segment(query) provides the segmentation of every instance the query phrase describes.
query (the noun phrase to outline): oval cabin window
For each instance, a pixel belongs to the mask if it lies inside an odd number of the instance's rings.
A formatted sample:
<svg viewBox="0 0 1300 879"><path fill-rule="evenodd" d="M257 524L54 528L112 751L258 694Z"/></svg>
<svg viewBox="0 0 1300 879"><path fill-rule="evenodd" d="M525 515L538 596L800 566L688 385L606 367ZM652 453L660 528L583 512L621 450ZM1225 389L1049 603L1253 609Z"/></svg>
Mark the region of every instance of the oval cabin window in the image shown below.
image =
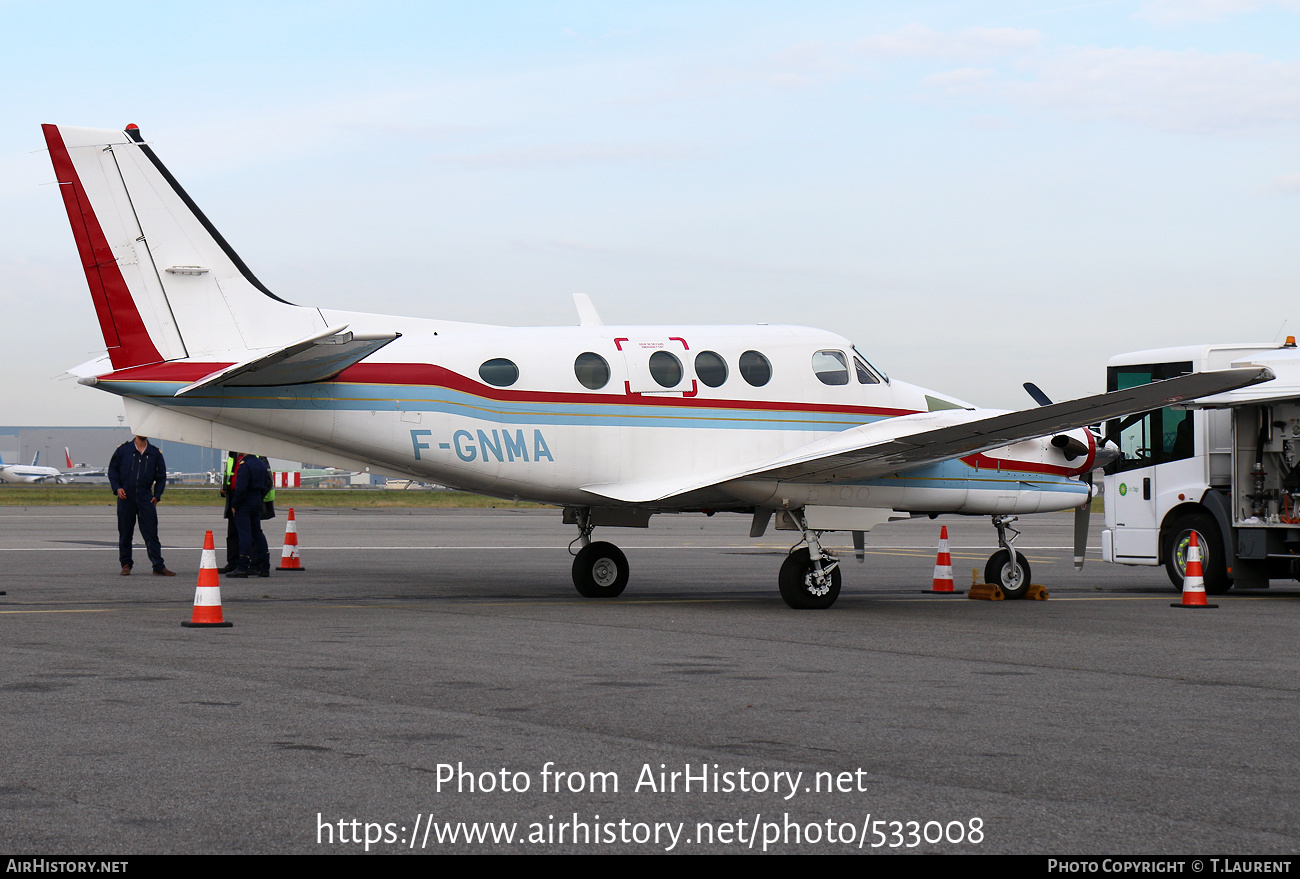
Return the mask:
<svg viewBox="0 0 1300 879"><path fill-rule="evenodd" d="M709 387L715 388L721 386L726 380L728 376L728 370L726 362L720 355L712 351L701 351L696 357L694 363L696 375L702 383Z"/></svg>
<svg viewBox="0 0 1300 879"><path fill-rule="evenodd" d="M518 368L514 362L504 358L496 358L484 362L479 369L479 376L485 383L499 387L508 387L517 381L519 374Z"/></svg>
<svg viewBox="0 0 1300 879"><path fill-rule="evenodd" d="M592 390L603 388L609 381L611 373L607 361L601 356L592 352L579 354L575 361L574 370L578 381L585 387Z"/></svg>
<svg viewBox="0 0 1300 879"><path fill-rule="evenodd" d="M772 374L771 364L765 356L754 350L743 352L739 361L739 371L746 382L753 386L758 387L766 385L770 379Z"/></svg>
<svg viewBox="0 0 1300 879"><path fill-rule="evenodd" d="M656 351L650 356L649 367L652 378L661 386L665 388L672 388L680 383L683 375L683 367L677 357L668 351Z"/></svg>

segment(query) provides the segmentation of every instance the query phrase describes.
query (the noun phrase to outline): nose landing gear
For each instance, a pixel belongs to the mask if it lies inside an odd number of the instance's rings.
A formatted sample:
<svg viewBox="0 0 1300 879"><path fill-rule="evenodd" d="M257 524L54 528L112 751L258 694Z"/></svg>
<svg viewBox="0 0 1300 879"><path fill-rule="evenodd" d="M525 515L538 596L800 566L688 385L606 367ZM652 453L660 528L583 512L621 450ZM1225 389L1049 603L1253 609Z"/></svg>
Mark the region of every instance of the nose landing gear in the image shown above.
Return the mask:
<svg viewBox="0 0 1300 879"><path fill-rule="evenodd" d="M1010 523L1017 521L1019 517L994 515L992 522L998 533L998 542L1002 548L993 554L987 562L985 570L985 582L998 585L1007 599L1023 598L1029 591L1031 574L1029 564L1025 556L1014 549L1013 544L1020 534L1018 530L1010 527Z"/></svg>

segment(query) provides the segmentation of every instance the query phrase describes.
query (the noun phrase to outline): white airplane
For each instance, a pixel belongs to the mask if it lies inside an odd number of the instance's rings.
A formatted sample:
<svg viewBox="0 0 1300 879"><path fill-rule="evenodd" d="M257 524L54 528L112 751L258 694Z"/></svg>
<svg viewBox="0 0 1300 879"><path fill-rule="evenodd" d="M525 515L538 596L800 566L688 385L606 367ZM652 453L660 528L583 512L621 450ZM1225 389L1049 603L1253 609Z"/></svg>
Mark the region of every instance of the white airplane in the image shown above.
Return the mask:
<svg viewBox="0 0 1300 879"><path fill-rule="evenodd" d="M68 481L63 473L56 468L52 467L39 465L39 451L34 455L31 465L7 464L0 457L0 480L11 483L64 483Z"/></svg>
<svg viewBox="0 0 1300 879"><path fill-rule="evenodd" d="M822 541L825 531L851 531L861 560L862 532L891 519L947 513L991 515L1001 548L989 560L985 575L1016 598L1028 590L1029 564L1012 546L1016 514L1079 509L1085 539L1091 470L1114 457L1085 425L1267 380L1265 368L1203 372L1150 385L1020 412L990 411L889 377L837 333L794 326L604 326L586 296L577 295L580 327L519 328L327 310L290 304L263 286L171 175L134 125L118 131L44 125L44 132L105 341L107 355L70 371L84 383L121 396L135 434L406 477L493 495L556 504L577 531L573 581L584 597L616 597L629 581L628 559L614 544L590 539L596 526L645 527L653 513L728 512L752 515L751 536L762 536L771 520L802 537L780 568L779 591L792 608L828 608L838 596L842 570Z"/></svg>

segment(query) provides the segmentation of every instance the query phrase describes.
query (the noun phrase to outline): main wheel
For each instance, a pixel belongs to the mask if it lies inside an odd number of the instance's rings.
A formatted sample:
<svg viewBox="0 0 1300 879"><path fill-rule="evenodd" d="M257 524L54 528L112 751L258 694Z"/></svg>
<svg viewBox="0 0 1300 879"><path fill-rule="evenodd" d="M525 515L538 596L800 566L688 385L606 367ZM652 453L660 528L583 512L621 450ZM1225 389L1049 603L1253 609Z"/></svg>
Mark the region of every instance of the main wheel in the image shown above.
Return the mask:
<svg viewBox="0 0 1300 879"><path fill-rule="evenodd" d="M598 541L589 544L581 549L574 559L572 570L574 584L579 594L589 598L615 598L625 590L629 577L629 567L625 554L616 546L608 542Z"/></svg>
<svg viewBox="0 0 1300 879"><path fill-rule="evenodd" d="M1232 581L1228 578L1221 534L1217 523L1212 516L1204 514L1189 514L1178 519L1169 533L1169 541L1164 554L1166 571L1175 589L1181 593L1185 575L1187 551L1193 530L1196 534L1200 550L1205 592L1217 596L1231 589Z"/></svg>
<svg viewBox="0 0 1300 879"><path fill-rule="evenodd" d="M1002 589L1005 599L1016 599L1023 598L1029 590L1031 575L1029 563L1023 554L1016 552L1016 565L1011 564L1011 555L1007 550L1001 549L993 554L987 562L985 570L985 582L998 585Z"/></svg>
<svg viewBox="0 0 1300 879"><path fill-rule="evenodd" d="M781 596L788 606L795 609L824 609L832 606L839 594L841 583L841 573L838 567L832 570L828 578L819 586L814 582L810 552L806 547L790 553L782 564L779 575L779 585Z"/></svg>

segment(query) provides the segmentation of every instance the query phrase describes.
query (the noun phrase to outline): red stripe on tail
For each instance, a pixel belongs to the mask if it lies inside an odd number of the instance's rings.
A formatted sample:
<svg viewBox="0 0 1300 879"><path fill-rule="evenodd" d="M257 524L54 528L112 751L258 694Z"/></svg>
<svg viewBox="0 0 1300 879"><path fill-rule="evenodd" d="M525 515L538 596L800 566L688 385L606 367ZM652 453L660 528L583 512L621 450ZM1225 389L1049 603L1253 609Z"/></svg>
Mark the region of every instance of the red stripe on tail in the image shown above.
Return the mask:
<svg viewBox="0 0 1300 879"><path fill-rule="evenodd" d="M162 360L147 331L76 171L57 126L45 123L42 127L96 310L104 339L114 370L158 362Z"/></svg>

